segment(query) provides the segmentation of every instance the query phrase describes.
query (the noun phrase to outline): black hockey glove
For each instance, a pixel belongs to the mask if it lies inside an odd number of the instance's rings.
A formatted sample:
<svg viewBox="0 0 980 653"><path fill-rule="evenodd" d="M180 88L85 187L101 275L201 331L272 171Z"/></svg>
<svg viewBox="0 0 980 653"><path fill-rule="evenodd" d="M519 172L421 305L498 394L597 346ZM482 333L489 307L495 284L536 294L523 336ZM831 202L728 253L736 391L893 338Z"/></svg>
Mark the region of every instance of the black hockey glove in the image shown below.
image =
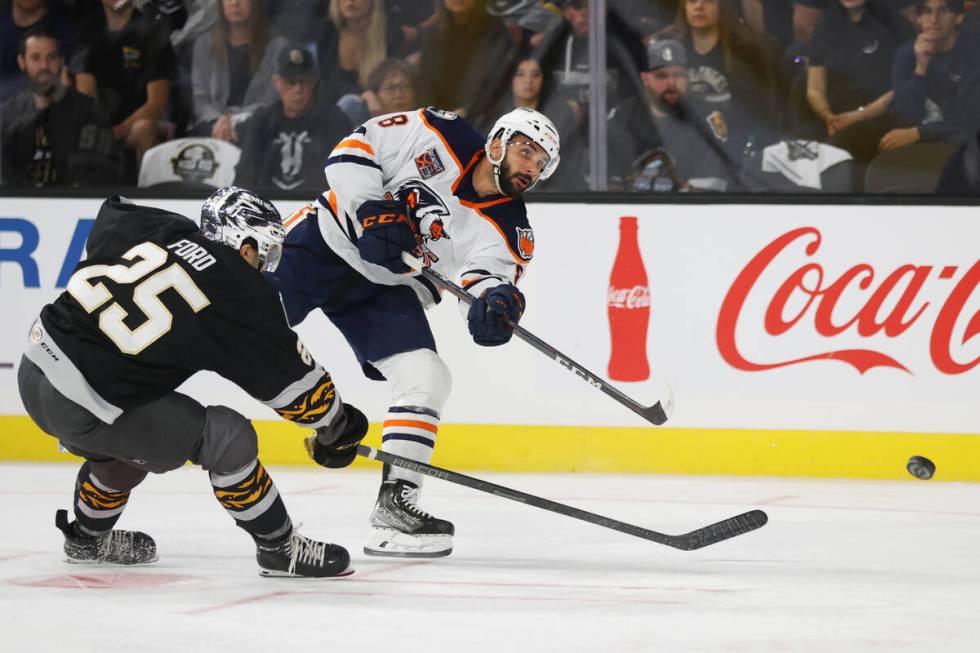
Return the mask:
<svg viewBox="0 0 980 653"><path fill-rule="evenodd" d="M357 243L361 258L368 262L384 267L395 273L407 272L411 270L401 259L402 252L411 252L417 248L417 240L412 221L404 202L397 199L383 199L366 201L357 209L357 218L364 230Z"/></svg>
<svg viewBox="0 0 980 653"><path fill-rule="evenodd" d="M357 446L366 434L368 430L368 420L362 412L351 404L343 403L343 410L329 426L318 428L315 433L306 439L305 446L311 458L319 465L330 468L342 468L351 464L356 457Z"/></svg>
<svg viewBox="0 0 980 653"><path fill-rule="evenodd" d="M503 284L490 289L471 303L468 313L468 322L469 330L476 344L483 346L497 346L507 343L512 336L514 327L519 321L525 309L525 298L515 285Z"/></svg>

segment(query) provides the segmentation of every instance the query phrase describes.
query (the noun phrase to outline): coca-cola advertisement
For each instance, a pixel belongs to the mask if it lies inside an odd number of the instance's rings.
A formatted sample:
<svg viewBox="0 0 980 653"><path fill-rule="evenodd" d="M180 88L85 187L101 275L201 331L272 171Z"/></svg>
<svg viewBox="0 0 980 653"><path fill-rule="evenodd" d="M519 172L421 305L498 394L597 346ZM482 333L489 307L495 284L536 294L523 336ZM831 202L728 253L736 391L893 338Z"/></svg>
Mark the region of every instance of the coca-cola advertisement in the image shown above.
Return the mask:
<svg viewBox="0 0 980 653"><path fill-rule="evenodd" d="M638 241L638 226L636 217L621 217L619 227L619 245L610 278L607 296L608 317L611 340L611 351L608 367L608 378L617 381L644 381L650 377L650 368L647 353L647 335L650 318L650 293L647 276Z"/></svg>

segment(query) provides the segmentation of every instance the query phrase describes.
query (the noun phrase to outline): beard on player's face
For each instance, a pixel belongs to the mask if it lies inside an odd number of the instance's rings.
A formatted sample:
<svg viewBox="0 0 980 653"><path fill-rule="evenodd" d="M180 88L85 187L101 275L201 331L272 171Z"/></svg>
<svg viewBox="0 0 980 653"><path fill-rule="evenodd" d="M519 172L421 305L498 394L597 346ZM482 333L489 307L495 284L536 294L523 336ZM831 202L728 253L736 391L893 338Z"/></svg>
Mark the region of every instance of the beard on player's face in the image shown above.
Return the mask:
<svg viewBox="0 0 980 653"><path fill-rule="evenodd" d="M518 197L529 188L533 180L528 175L521 173L515 173L509 161L505 160L500 164L499 181L500 189L504 195L512 197Z"/></svg>

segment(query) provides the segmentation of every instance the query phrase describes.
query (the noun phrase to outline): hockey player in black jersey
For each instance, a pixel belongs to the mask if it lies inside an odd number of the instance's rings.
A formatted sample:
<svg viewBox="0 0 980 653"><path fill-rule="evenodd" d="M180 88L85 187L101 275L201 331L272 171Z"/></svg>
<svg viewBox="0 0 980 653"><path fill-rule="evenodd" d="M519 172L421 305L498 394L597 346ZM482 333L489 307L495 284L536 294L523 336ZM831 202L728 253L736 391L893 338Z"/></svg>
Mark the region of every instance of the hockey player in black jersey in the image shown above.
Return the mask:
<svg viewBox="0 0 980 653"><path fill-rule="evenodd" d="M329 374L310 355L286 322L280 298L259 272L276 270L285 233L275 206L244 189L229 187L217 191L203 204L200 228L188 218L114 197L104 202L86 245L87 259L78 265L63 294L43 309L33 326L17 375L24 408L39 427L85 461L78 472L73 502L75 520L69 523L66 510L57 511L56 524L64 534L68 562L138 564L157 560L155 541L145 533L113 529L134 489L149 472L164 473L191 461L209 471L215 497L256 543L260 574L270 576L335 576L350 573L348 552L338 545L314 541L296 532L274 482L257 458L257 437L249 419L226 407L203 405L174 389L199 370L211 370L233 382L289 420L317 430L305 442L310 455L322 466L343 468L355 459L355 446L367 432L367 420L356 407L342 402Z"/></svg>

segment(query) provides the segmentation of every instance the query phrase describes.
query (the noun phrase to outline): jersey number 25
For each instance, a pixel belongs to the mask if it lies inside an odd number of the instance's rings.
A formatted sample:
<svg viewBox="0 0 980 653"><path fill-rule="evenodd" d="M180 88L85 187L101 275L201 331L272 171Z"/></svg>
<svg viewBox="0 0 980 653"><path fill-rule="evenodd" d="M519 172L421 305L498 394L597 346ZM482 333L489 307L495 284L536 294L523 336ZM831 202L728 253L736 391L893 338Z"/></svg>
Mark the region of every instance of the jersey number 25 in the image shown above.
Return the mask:
<svg viewBox="0 0 980 653"><path fill-rule="evenodd" d="M133 330L123 322L129 313L117 302L113 302L99 315L99 328L125 354L136 355L171 330L173 315L159 298L160 293L172 288L184 299L194 312L198 312L211 303L190 276L179 264L175 263L150 275L166 263L168 255L164 249L150 242L144 242L132 248L122 256L127 260L140 259L132 265L92 265L76 271L67 283L67 292L90 314L112 299L112 295L102 282L91 283L93 278L107 277L119 284L132 284L139 282L132 290L133 301L146 316L146 320Z"/></svg>

